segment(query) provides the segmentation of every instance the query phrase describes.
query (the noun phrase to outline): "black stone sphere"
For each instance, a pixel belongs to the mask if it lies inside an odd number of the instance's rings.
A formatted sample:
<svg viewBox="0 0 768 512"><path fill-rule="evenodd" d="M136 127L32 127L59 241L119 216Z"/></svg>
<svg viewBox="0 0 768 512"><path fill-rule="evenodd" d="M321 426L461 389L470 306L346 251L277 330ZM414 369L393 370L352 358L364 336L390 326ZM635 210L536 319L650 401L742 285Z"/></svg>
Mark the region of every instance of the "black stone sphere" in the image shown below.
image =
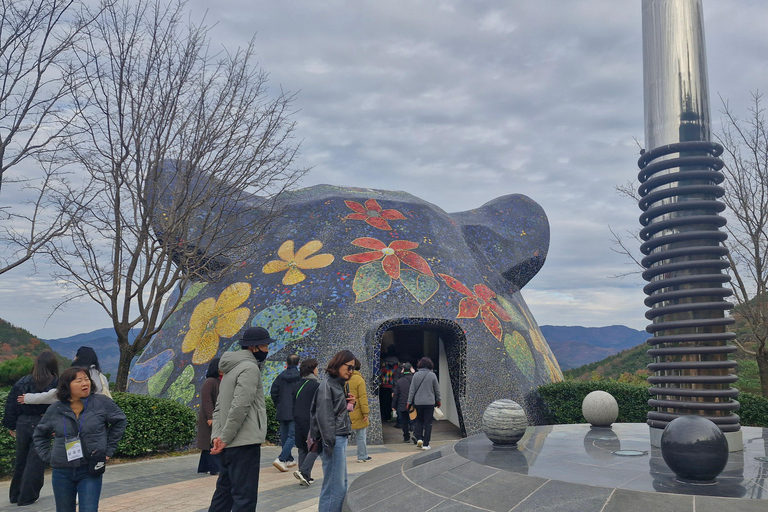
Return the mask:
<svg viewBox="0 0 768 512"><path fill-rule="evenodd" d="M661 437L661 453L666 464L675 474L680 481L694 483L713 483L726 466L729 454L727 441L724 435L713 422L701 416L695 415L687 415L676 418L665 427Z"/></svg>

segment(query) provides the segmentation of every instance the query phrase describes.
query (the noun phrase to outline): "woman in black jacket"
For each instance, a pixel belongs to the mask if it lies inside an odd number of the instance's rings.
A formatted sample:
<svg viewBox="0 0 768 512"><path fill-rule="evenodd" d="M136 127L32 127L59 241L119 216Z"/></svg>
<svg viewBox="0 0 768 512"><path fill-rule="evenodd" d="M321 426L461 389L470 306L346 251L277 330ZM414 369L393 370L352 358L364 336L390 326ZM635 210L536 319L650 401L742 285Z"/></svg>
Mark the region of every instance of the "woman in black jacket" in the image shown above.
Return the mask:
<svg viewBox="0 0 768 512"><path fill-rule="evenodd" d="M34 431L47 409L48 405L31 405L18 403L18 397L27 393L44 392L57 386L58 364L55 354L50 351L44 351L36 357L31 374L21 378L13 387L7 398L3 423L16 439L15 462L14 472L9 491L10 502L21 506L32 504L38 499L40 491L44 483L44 473L46 464L38 455L32 444Z"/></svg>
<svg viewBox="0 0 768 512"><path fill-rule="evenodd" d="M64 371L60 377L57 390L58 401L50 406L34 431L34 445L41 459L50 463L53 468L52 481L57 512L75 512L77 496L81 512L98 510L104 468L106 463L114 453L126 427L126 416L113 400L101 394L94 394L94 386L87 369L73 367Z"/></svg>
<svg viewBox="0 0 768 512"><path fill-rule="evenodd" d="M338 353L333 357L326 370L329 378L320 384L311 407L310 432L314 438L322 439L323 452L322 456L323 480L319 501L319 512L341 512L348 485L346 461L346 450L348 439L352 432L350 418L348 413L354 407L355 397L347 392L347 382L351 376L355 366L355 356L349 351L345 350Z"/></svg>
<svg viewBox="0 0 768 512"><path fill-rule="evenodd" d="M307 442L310 426L310 411L314 396L320 384L317 377L318 371L318 363L315 358L303 360L299 368L301 380L294 384L293 401L293 415L295 423L295 444L298 450L298 457L299 469L293 473L302 486L308 486L314 481L310 475L318 454L317 452L309 452Z"/></svg>

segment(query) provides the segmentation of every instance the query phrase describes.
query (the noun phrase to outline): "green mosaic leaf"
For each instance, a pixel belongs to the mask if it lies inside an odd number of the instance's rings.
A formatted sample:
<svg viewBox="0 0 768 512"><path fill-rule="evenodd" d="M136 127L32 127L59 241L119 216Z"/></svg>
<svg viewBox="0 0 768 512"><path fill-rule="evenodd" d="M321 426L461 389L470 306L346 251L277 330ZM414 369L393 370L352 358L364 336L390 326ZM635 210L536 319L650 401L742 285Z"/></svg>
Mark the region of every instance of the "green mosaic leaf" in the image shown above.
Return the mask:
<svg viewBox="0 0 768 512"><path fill-rule="evenodd" d="M158 397L162 391L162 390L173 371L174 365L173 361L168 361L161 369L158 373L149 378L147 384L149 396Z"/></svg>
<svg viewBox="0 0 768 512"><path fill-rule="evenodd" d="M528 345L523 335L516 331L511 334L505 334L503 339L504 345L508 354L513 360L519 369L529 380L533 380L535 372L535 361Z"/></svg>
<svg viewBox="0 0 768 512"><path fill-rule="evenodd" d="M426 302L439 290L439 283L432 277L410 269L401 269L400 276L400 280L403 285L414 297L421 305Z"/></svg>
<svg viewBox="0 0 768 512"><path fill-rule="evenodd" d="M376 261L362 266L357 271L353 283L353 290L356 295L356 303L364 302L389 289L391 285L391 279L388 274L384 271L381 261Z"/></svg>
<svg viewBox="0 0 768 512"><path fill-rule="evenodd" d="M516 306L502 296L497 294L496 299L503 309L509 314L512 319L511 322L515 328L521 329L527 331L530 329L530 325L523 315Z"/></svg>
<svg viewBox="0 0 768 512"><path fill-rule="evenodd" d="M195 387L192 381L194 377L194 369L192 365L188 365L177 378L169 387L166 394L167 398L175 400L185 405L187 405L194 397L195 391Z"/></svg>
<svg viewBox="0 0 768 512"><path fill-rule="evenodd" d="M286 344L311 334L317 326L317 315L314 310L302 306L290 307L283 304L276 304L257 313L251 322L251 326L260 326L266 328L270 334L278 343L270 345L270 352L274 353Z"/></svg>
<svg viewBox="0 0 768 512"><path fill-rule="evenodd" d="M208 283L203 282L199 282L193 284L189 287L184 295L179 302L176 308L177 311L187 302L197 296L199 293Z"/></svg>

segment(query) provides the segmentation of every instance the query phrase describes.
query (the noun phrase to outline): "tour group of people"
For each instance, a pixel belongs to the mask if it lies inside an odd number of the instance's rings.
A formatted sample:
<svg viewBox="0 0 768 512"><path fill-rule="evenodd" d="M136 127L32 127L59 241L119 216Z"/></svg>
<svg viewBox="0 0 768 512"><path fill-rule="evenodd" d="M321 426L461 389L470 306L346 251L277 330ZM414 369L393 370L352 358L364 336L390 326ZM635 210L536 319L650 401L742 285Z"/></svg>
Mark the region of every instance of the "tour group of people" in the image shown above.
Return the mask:
<svg viewBox="0 0 768 512"><path fill-rule="evenodd" d="M280 428L281 451L272 464L280 473L292 471L301 486L313 485L312 471L317 457L322 459L323 478L318 508L320 512L341 512L348 485L346 458L347 447L351 435L356 439L357 462L364 463L372 460L367 451L366 430L369 425L369 409L365 379L360 372L361 362L347 349L336 353L325 367L326 378L319 379L319 362L313 358L302 360L294 353L286 358L286 369L277 376L270 390ZM212 361L201 394L198 445L202 450L198 472L219 475L208 512L255 511L257 501L261 446L266 440L266 403L259 364L267 358L270 344L274 342L267 330L261 327L247 328L240 342L242 350L225 353L220 359ZM388 395L386 420L396 411L406 442L413 441L419 449L429 450L434 407L440 405L440 392L432 361L426 357L419 360L415 374L410 363L390 365L390 361L382 360L380 371L380 388L386 385ZM409 411L415 412L415 421L411 422ZM291 453L297 447L297 460Z"/></svg>
<svg viewBox="0 0 768 512"><path fill-rule="evenodd" d="M32 372L15 383L7 398L3 423L16 439L16 460L9 492L10 501L24 507L37 501L43 484L45 467L50 464L57 512L82 512L97 512L106 463L116 450L126 426L126 416L111 398L108 381L102 372L94 349L81 346L70 368L59 373L57 357L50 351L41 352L35 359ZM370 416L365 379L360 372L362 362L346 349L335 354L324 368L325 378L320 379L317 359L288 355L285 370L277 376L270 390L280 428L281 452L272 464L280 472L292 471L301 486L313 485L312 471L317 458L321 457L323 474L319 503L319 512L340 512L348 487L346 455L349 438L354 435L358 463L371 461L365 438ZM209 363L200 394L197 446L201 451L197 472L218 476L208 512L256 511L262 443L266 440L267 424L266 403L260 365L268 357L269 345L275 341L264 327L249 327L239 341L242 351L229 351ZM415 374L410 363L391 364L391 358L383 358L380 369L380 393L386 394L386 422L395 412L406 442L414 442L419 449L429 450L434 406L440 406L439 388L430 358L420 358ZM291 453L296 446L298 461Z"/></svg>
<svg viewBox="0 0 768 512"><path fill-rule="evenodd" d="M126 416L112 399L107 379L102 373L95 351L89 347L80 347L70 368L60 373L56 355L50 351L44 351L35 358L31 374L23 377L14 384L6 401L3 425L8 428L16 443L14 472L9 490L9 501L20 506L31 505L37 501L44 482L44 473L48 464L52 467L52 484L57 512L75 512L79 502L80 512L97 512L106 462L114 453L126 427Z"/></svg>

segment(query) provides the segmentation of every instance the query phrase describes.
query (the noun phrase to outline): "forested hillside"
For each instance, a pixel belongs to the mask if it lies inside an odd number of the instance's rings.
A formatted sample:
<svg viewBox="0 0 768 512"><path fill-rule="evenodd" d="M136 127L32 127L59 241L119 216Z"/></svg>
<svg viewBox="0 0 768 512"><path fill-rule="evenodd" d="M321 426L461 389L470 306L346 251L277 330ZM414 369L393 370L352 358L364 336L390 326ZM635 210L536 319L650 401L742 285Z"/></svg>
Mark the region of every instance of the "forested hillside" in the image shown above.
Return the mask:
<svg viewBox="0 0 768 512"><path fill-rule="evenodd" d="M19 356L24 356L33 357L45 350L52 350L47 344L29 332L22 328L17 327L4 320L0 319L0 362L15 358Z"/></svg>

